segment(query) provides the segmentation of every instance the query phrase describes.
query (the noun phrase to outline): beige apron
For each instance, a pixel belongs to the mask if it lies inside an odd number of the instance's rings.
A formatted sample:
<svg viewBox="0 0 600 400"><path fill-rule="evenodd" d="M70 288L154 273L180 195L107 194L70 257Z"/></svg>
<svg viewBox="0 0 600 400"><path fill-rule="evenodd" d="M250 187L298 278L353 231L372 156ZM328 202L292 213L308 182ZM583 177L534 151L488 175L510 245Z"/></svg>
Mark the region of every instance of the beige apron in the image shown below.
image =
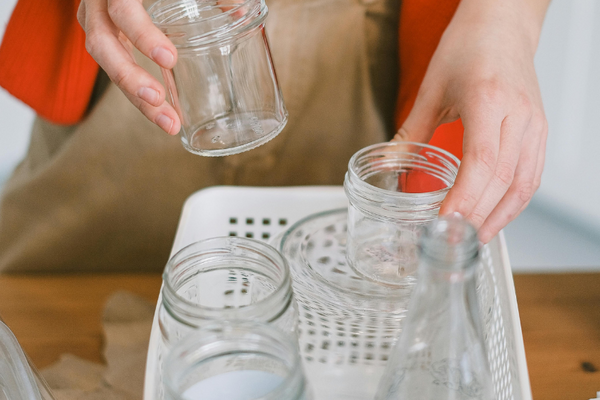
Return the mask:
<svg viewBox="0 0 600 400"><path fill-rule="evenodd" d="M279 136L267 144L249 152L224 158L204 158L186 152L178 139L167 135L143 116L112 83L104 85L100 76L97 86L98 92L88 115L80 124L71 127L57 126L39 119L35 120L29 152L4 188L0 212L0 271L157 271L163 268L168 257L183 202L193 192L211 185L249 185L264 186L342 184L350 155L364 146L385 140L392 132L392 116L397 86L397 25L399 14L398 0L270 0L267 28L276 69L290 117L286 127ZM157 66L140 57L140 64L159 77Z"/></svg>

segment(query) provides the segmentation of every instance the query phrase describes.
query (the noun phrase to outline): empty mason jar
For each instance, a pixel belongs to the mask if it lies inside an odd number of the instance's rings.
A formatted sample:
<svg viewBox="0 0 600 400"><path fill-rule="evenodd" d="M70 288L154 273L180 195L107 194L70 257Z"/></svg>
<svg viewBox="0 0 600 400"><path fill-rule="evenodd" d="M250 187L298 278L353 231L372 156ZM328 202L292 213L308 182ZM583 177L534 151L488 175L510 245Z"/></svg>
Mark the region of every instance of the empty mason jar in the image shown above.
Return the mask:
<svg viewBox="0 0 600 400"><path fill-rule="evenodd" d="M263 0L159 0L147 10L155 25L162 30L175 46L178 53L178 59L174 69L162 71L169 100L179 115L182 125L180 134L183 145L190 152L205 156L225 156L249 150L269 141L281 131L287 122L287 113L274 69L264 25L268 10Z"/></svg>
<svg viewBox="0 0 600 400"><path fill-rule="evenodd" d="M308 400L309 396L299 356L296 342L286 335L268 325L248 322L226 322L208 326L194 332L175 346L167 358L164 377L165 386L168 400L255 400Z"/></svg>
<svg viewBox="0 0 600 400"><path fill-rule="evenodd" d="M162 302L159 308L158 315L161 337L156 355L158 372L157 376L161 376L165 356L173 345L190 332L215 321L227 321L240 320L257 321L271 324L295 338L298 321L298 312L293 293L289 267L284 257L275 249L267 244L251 239L236 237L218 237L197 242L182 249L169 260L163 275ZM164 393L159 381L152 395L159 399L164 399Z"/></svg>
<svg viewBox="0 0 600 400"><path fill-rule="evenodd" d="M376 282L394 286L413 285L415 279L414 275L418 262L417 250L418 232L421 226L436 218L441 204L456 178L460 161L453 155L441 149L425 144L406 142L387 142L373 145L360 150L351 158L345 179L344 186L349 201L346 256L348 263L359 275Z"/></svg>

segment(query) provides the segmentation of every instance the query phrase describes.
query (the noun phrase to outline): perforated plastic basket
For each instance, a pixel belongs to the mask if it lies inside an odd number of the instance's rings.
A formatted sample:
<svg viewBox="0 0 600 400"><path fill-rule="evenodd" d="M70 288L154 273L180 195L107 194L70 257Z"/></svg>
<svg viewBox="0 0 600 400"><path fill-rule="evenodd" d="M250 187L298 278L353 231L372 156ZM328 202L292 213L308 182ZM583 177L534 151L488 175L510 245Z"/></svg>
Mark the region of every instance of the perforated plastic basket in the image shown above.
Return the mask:
<svg viewBox="0 0 600 400"><path fill-rule="evenodd" d="M171 254L196 241L217 236L242 236L268 241L304 217L318 212L346 207L347 201L342 187L320 187L261 188L245 187L214 187L202 190L189 197L184 206ZM484 321L484 332L490 360L490 365L499 400L532 400L513 279L503 234L501 233L483 248L481 255L486 270L490 271L491 282L481 295L488 298L485 302L491 309ZM157 315L155 315L150 341L146 371L145 400L155 400L153 383L160 377L154 375L158 361L157 350L160 337Z"/></svg>

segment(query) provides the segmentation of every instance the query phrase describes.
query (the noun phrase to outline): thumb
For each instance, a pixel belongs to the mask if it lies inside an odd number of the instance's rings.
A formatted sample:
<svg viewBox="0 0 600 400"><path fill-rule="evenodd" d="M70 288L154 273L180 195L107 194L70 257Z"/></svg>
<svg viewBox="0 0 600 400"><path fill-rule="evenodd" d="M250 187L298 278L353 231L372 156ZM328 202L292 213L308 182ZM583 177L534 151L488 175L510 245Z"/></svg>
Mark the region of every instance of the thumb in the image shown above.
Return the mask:
<svg viewBox="0 0 600 400"><path fill-rule="evenodd" d="M415 102L408 116L392 140L393 141L405 141L423 143L429 142L441 120L439 105L440 103L439 99L428 96L423 94L423 90L420 90Z"/></svg>

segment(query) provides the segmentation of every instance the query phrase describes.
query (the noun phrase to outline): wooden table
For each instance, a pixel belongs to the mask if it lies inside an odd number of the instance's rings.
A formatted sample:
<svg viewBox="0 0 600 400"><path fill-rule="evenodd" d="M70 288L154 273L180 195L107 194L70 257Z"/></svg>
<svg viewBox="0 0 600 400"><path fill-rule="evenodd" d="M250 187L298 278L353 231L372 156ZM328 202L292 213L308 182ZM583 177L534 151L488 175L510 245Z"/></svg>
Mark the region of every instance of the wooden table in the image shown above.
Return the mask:
<svg viewBox="0 0 600 400"><path fill-rule="evenodd" d="M600 274L516 275L515 280L534 400L571 400L592 398L600 388L600 297ZM60 354L68 352L95 362L102 362L101 355L102 335L100 322L103 306L108 296L116 290L126 290L136 293L153 302L157 299L161 278L158 274L139 275L100 275L0 276L0 313L38 367L44 367L57 360Z"/></svg>

